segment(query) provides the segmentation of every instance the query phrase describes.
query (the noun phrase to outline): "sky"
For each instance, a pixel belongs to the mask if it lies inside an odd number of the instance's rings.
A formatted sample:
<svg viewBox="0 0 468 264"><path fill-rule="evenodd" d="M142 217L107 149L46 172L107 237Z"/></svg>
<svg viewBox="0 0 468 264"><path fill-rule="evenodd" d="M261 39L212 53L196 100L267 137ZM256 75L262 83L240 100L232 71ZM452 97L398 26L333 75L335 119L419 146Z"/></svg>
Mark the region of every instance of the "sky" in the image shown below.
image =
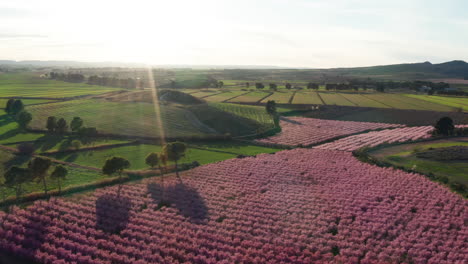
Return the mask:
<svg viewBox="0 0 468 264"><path fill-rule="evenodd" d="M306 67L319 68L365 66L429 61L435 63L453 60L468 60L468 15L468 1L464 0L264 0L163 0L128 0L124 1L90 0L71 1L55 0L16 0L0 2L0 60L68 60L98 62L104 61L145 63L155 65L170 64L221 65L271 65L289 67Z"/></svg>

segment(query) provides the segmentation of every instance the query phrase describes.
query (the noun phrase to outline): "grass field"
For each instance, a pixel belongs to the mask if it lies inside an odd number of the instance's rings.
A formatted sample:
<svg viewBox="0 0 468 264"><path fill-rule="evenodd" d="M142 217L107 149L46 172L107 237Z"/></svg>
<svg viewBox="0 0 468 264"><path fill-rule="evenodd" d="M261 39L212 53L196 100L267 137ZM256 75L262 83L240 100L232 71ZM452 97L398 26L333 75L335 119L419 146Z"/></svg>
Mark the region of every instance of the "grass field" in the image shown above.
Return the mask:
<svg viewBox="0 0 468 264"><path fill-rule="evenodd" d="M87 95L92 95L119 90L119 89L114 88L90 85L83 83L72 83L46 79L30 73L26 74L0 74L0 97L33 97L56 98L60 98Z"/></svg>
<svg viewBox="0 0 468 264"><path fill-rule="evenodd" d="M427 142L411 143L383 148L372 152L371 155L377 158L398 166L402 166L406 168L411 169L425 173L432 173L437 176L446 176L451 181L455 181L468 184L468 163L464 160L438 161L420 158L416 157L416 152L423 151L433 147L434 149L453 146L468 146L468 138L455 138L453 139L445 139Z"/></svg>
<svg viewBox="0 0 468 264"><path fill-rule="evenodd" d="M464 97L458 97L438 96L418 95L409 95L409 94L405 96L422 100L433 103L440 104L450 107L455 108L460 108L464 110L464 111L468 111L468 98Z"/></svg>
<svg viewBox="0 0 468 264"><path fill-rule="evenodd" d="M99 132L126 135L130 135L152 137L160 137L163 133L167 136L177 137L190 136L203 136L207 134L191 122L188 116L189 112L185 108L169 105L160 105L161 113L162 127L158 125L158 120L156 116L154 106L146 103L130 103L108 102L101 100L90 100L76 100L60 103L33 106L27 107L27 110L33 114L33 120L30 125L35 128L45 129L46 120L48 116L55 116L58 118L65 118L69 123L76 116L82 117L85 126L96 127Z"/></svg>
<svg viewBox="0 0 468 264"><path fill-rule="evenodd" d="M4 115L0 115L0 144L6 144L18 142L29 141L33 141L44 136L44 134L38 133L24 133L18 129L18 126L16 122L13 122L11 117ZM1 112L5 113L2 110Z"/></svg>
<svg viewBox="0 0 468 264"><path fill-rule="evenodd" d="M323 103L319 96L320 95L316 92L297 92L293 100L293 104L313 104L322 105Z"/></svg>
<svg viewBox="0 0 468 264"><path fill-rule="evenodd" d="M134 170L145 169L149 167L145 163L146 155L152 152L161 152L162 147L158 145L151 145L143 144L141 145L118 147L109 149L90 151L85 151L66 154L54 154L52 157L69 162L77 163L77 164L99 168L103 167L105 160L113 156L120 156L126 158L130 161L131 165L130 169ZM185 158L181 159L179 163L190 163L197 160L200 164L206 164L224 160L234 158L241 154L248 155L255 155L261 153L269 153L278 151L278 149L266 148L244 144L224 143L198 143L194 146L207 149L189 148L186 153Z"/></svg>
<svg viewBox="0 0 468 264"><path fill-rule="evenodd" d="M66 166L68 173L66 179L62 183L62 188L81 184L94 182L108 177L98 172ZM6 151L0 150L0 175L3 175L6 169L13 165L25 167L30 159L30 156L17 156ZM33 192L43 192L43 187L42 182L33 181L24 185L24 190L26 194ZM57 189L58 187L57 183L47 177L47 185L49 190ZM6 189L6 197L14 196L14 191L11 189ZM49 175L53 170L55 165L53 165L49 171ZM0 181L3 182L4 178L0 176Z"/></svg>
<svg viewBox="0 0 468 264"><path fill-rule="evenodd" d="M362 107L366 107L385 108L390 108L389 106L381 102L372 99L367 97L367 96L359 94L344 93L340 94L348 100L352 102L356 105Z"/></svg>
<svg viewBox="0 0 468 264"><path fill-rule="evenodd" d="M255 106L243 105L223 103L213 103L211 105L223 111L229 112L235 115L250 119L256 121L263 126L263 129L268 129L273 128L274 124L271 116L266 113L265 107L261 106ZM287 111L287 109L280 108L276 111L281 112Z"/></svg>

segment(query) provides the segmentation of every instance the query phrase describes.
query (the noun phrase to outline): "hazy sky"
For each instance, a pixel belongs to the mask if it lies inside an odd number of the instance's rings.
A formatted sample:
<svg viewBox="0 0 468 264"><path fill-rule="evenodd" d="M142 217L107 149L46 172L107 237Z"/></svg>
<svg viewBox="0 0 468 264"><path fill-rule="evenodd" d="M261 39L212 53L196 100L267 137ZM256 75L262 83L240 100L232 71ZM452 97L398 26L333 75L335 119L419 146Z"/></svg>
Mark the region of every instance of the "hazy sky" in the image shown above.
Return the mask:
<svg viewBox="0 0 468 264"><path fill-rule="evenodd" d="M468 1L464 0L261 0L191 0L187 1L171 0L131 0L121 1L85 0L75 1L53 0L13 0L0 2L0 59L23 60L64 60L141 62L155 64L219 64L242 65L269 65L305 67L340 67L427 61L440 62L457 59L468 61Z"/></svg>

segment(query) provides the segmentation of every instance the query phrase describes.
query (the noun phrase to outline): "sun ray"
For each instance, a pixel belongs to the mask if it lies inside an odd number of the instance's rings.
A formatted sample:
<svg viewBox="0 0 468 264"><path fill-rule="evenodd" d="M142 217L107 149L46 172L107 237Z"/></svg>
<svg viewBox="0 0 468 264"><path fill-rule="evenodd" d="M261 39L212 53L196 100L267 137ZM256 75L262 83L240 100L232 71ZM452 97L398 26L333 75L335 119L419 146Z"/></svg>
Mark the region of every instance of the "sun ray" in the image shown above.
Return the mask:
<svg viewBox="0 0 468 264"><path fill-rule="evenodd" d="M151 67L148 67L148 78L149 82L148 85L151 91L152 98L155 115L157 125L160 131L159 130L159 135L161 139L161 145L162 147L165 143L165 133L164 129L161 115L161 111L159 101L158 91L155 82L154 76Z"/></svg>

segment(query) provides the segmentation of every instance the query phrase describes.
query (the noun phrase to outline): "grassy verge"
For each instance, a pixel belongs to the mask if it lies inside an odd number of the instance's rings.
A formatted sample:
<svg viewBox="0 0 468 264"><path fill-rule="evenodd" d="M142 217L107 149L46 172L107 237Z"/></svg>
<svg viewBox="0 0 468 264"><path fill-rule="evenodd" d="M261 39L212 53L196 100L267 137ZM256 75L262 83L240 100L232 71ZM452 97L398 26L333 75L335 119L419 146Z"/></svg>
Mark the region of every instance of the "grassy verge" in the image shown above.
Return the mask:
<svg viewBox="0 0 468 264"><path fill-rule="evenodd" d="M468 146L468 142L467 138L452 138L440 139L435 140L407 143L402 143L387 145L383 145L373 148L363 148L352 153L360 160L368 163L383 167L391 167L409 172L422 174L432 180L446 185L452 190L468 198L468 192L467 188L468 180L468 164L464 161L460 160L446 161L438 161L420 158L416 157L416 153L431 148L439 148L453 146Z"/></svg>

